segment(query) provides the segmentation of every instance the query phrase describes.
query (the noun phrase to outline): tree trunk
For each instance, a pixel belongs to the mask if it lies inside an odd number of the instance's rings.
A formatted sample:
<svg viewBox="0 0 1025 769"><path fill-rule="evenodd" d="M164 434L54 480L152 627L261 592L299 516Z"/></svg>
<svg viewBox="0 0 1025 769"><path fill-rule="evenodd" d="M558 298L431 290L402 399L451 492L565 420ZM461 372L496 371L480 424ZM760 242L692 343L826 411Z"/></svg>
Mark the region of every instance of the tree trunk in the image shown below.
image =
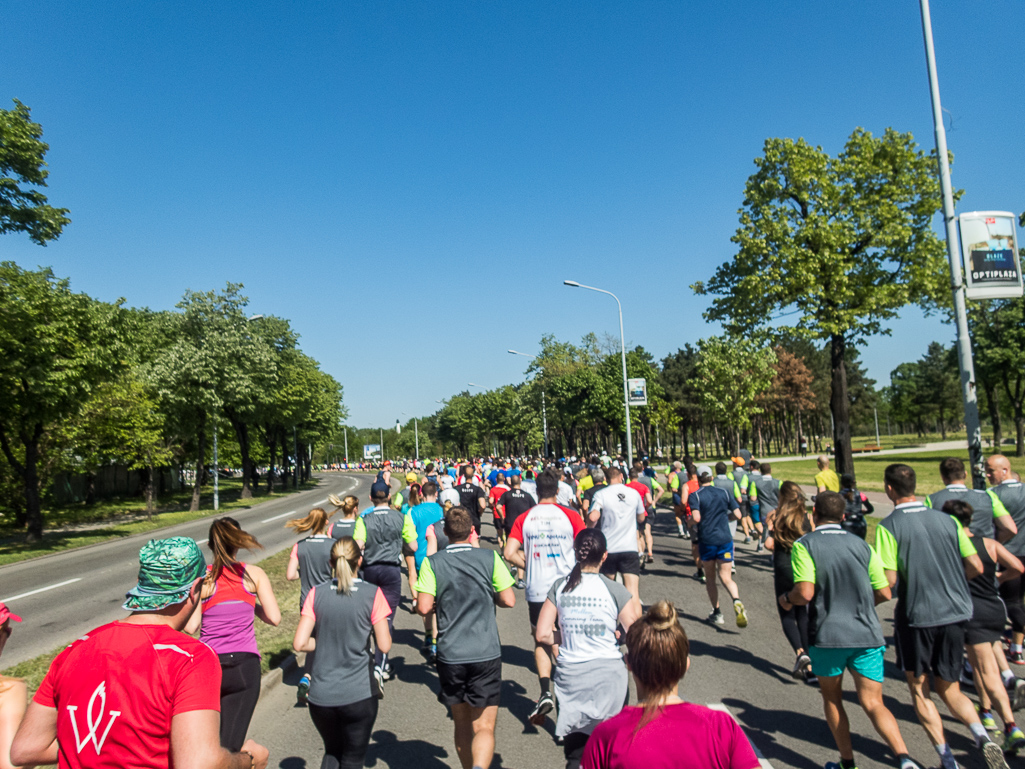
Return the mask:
<svg viewBox="0 0 1025 769"><path fill-rule="evenodd" d="M156 478L155 471L152 461L149 461L147 468L147 476L145 488L146 510L148 519L151 520L155 507L154 495Z"/></svg>
<svg viewBox="0 0 1025 769"><path fill-rule="evenodd" d="M204 472L205 448L205 435L206 419L204 414L200 421L200 425L197 442L198 444L195 476L191 501L190 506L190 512L195 512L199 510L201 499L201 490Z"/></svg>
<svg viewBox="0 0 1025 769"><path fill-rule="evenodd" d="M267 477L267 488L268 494L273 493L274 487L275 470L276 462L276 441L272 438L268 441L269 455L269 461Z"/></svg>
<svg viewBox="0 0 1025 769"><path fill-rule="evenodd" d="M977 379L983 390L986 396L987 406L993 432L993 446L998 452L1003 441L1001 419L999 407L998 392L997 388L991 378L978 375Z"/></svg>
<svg viewBox="0 0 1025 769"><path fill-rule="evenodd" d="M1025 414L1020 403L1014 403L1014 417L1016 432L1016 447L1015 456L1020 457L1025 456Z"/></svg>
<svg viewBox="0 0 1025 769"><path fill-rule="evenodd" d="M850 405L848 396L845 357L846 340L842 334L832 334L831 339L831 365L832 373L830 405L834 424L833 444L837 474L849 473L854 476L853 456L851 452L849 414Z"/></svg>
<svg viewBox="0 0 1025 769"><path fill-rule="evenodd" d="M241 492L240 499L253 499L252 478L253 465L250 455L250 442L248 426L239 416L233 408L225 408L224 412L235 430L240 450L243 474L243 487Z"/></svg>

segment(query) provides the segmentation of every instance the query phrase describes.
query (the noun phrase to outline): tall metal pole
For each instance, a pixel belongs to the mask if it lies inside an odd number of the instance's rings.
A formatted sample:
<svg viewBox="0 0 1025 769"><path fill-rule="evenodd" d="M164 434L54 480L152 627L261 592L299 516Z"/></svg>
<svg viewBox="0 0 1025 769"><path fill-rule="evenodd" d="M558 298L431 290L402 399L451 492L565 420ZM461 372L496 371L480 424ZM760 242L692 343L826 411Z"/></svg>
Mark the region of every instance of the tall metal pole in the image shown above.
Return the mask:
<svg viewBox="0 0 1025 769"><path fill-rule="evenodd" d="M943 202L943 214L956 322L958 355L970 462L974 487L978 489L985 489L981 432L972 353L967 320L965 292L962 277L962 263L957 232L947 147L936 68L930 11L928 0L920 0L920 5L933 115L933 120Z"/></svg>
<svg viewBox="0 0 1025 769"><path fill-rule="evenodd" d="M215 511L219 510L219 468L218 451L217 430L216 421L214 421L213 430L213 454L214 476L214 493L213 502Z"/></svg>
<svg viewBox="0 0 1025 769"><path fill-rule="evenodd" d="M347 427L343 427L344 436L345 450L345 463L348 464L348 455L347 432Z"/></svg>
<svg viewBox="0 0 1025 769"><path fill-rule="evenodd" d="M416 450L416 456L415 458L418 463L420 458L419 455L418 427L418 420L414 417L415 434Z"/></svg>
<svg viewBox="0 0 1025 769"><path fill-rule="evenodd" d="M877 408L874 408L875 427L876 441L876 445L880 446L879 424Z"/></svg>
<svg viewBox="0 0 1025 769"><path fill-rule="evenodd" d="M619 311L619 319L621 335L621 354L624 396L626 435L626 441L628 468L633 465L632 432L629 408L629 398L626 361L625 340L621 302L615 294L609 291L594 287L584 285L577 282L566 280L564 284L573 287L579 287L610 295L616 300Z"/></svg>
<svg viewBox="0 0 1025 769"><path fill-rule="evenodd" d="M542 388L542 412L543 420L544 442L544 448L545 456L547 459L549 453L548 432L546 409L545 392Z"/></svg>
<svg viewBox="0 0 1025 769"><path fill-rule="evenodd" d="M293 426L293 442L294 444L293 448L294 452L293 475L293 489L297 488L298 482L298 465L299 461L297 437L297 433L296 426Z"/></svg>
<svg viewBox="0 0 1025 769"><path fill-rule="evenodd" d="M385 459L384 445L383 436L383 428L379 428L380 432L381 450L381 458L382 464Z"/></svg>

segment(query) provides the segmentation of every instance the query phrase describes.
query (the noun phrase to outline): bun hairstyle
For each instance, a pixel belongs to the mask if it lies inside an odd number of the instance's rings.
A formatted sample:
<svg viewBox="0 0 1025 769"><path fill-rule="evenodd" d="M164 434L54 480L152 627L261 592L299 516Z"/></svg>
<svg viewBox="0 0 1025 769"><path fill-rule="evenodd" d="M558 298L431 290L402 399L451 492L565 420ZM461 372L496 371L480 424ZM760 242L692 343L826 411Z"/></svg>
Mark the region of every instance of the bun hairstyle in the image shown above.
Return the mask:
<svg viewBox="0 0 1025 769"><path fill-rule="evenodd" d="M576 563L567 578L563 592L568 593L575 589L580 583L582 578L582 566L595 567L600 565L607 551L607 543L605 535L599 529L584 529L577 534L574 543L574 549L576 557Z"/></svg>
<svg viewBox="0 0 1025 769"><path fill-rule="evenodd" d="M663 600L653 605L641 619L633 623L626 635L626 641L630 669L635 679L645 691L646 702L644 712L637 729L642 727L656 716L663 700L674 691L686 673L689 655L689 640L679 622L674 603Z"/></svg>
<svg viewBox="0 0 1025 769"><path fill-rule="evenodd" d="M337 582L337 593L350 595L352 585L355 579L362 554L359 546L352 537L342 537L333 546L329 558L332 572Z"/></svg>
<svg viewBox="0 0 1025 769"><path fill-rule="evenodd" d="M319 534L326 530L328 524L329 518L328 514L321 508L317 507L312 509L304 518L294 519L288 521L285 526L294 530L296 534L302 534L308 532L313 532L313 534Z"/></svg>
<svg viewBox="0 0 1025 769"><path fill-rule="evenodd" d="M353 518L357 511L359 505L359 501L357 497L353 495L347 495L342 501L340 508L342 511L344 518Z"/></svg>
<svg viewBox="0 0 1025 769"><path fill-rule="evenodd" d="M222 517L214 520L210 527L208 537L209 546L213 554L213 564L206 578L207 582L211 584L218 580L224 568L237 562L236 557L239 549L254 550L263 548L254 536L242 530L237 521L229 517Z"/></svg>

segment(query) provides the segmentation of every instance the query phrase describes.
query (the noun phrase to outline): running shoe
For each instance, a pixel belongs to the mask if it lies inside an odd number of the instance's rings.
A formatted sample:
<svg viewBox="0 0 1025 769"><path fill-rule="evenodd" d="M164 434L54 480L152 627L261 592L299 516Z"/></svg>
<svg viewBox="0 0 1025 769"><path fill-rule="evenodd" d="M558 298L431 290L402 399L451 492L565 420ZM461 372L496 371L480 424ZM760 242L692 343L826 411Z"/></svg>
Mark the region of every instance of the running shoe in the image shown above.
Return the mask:
<svg viewBox="0 0 1025 769"><path fill-rule="evenodd" d="M542 725L548 713L553 710L555 703L554 698L550 692L544 692L539 698L530 714L528 716L528 720L535 725Z"/></svg>
<svg viewBox="0 0 1025 769"><path fill-rule="evenodd" d="M1025 734L1019 727L1015 726L1006 732L1002 749L1005 755L1016 755L1018 751L1025 746Z"/></svg>
<svg viewBox="0 0 1025 769"><path fill-rule="evenodd" d="M384 678L381 669L375 666L373 673L376 685L378 691L375 695L377 699L382 699L384 695Z"/></svg>
<svg viewBox="0 0 1025 769"><path fill-rule="evenodd" d="M707 578L703 570L698 572L698 578L699 582L703 585L707 583Z"/></svg>
<svg viewBox="0 0 1025 769"><path fill-rule="evenodd" d="M427 661L431 664L435 664L437 660L437 644L432 643L429 648L427 656Z"/></svg>
<svg viewBox="0 0 1025 769"><path fill-rule="evenodd" d="M1004 757L1003 749L993 741L987 741L981 747L981 752L986 764L987 769L1009 769L1008 765Z"/></svg>
<svg viewBox="0 0 1025 769"><path fill-rule="evenodd" d="M646 557L646 563L654 563L654 558L652 554L648 554Z"/></svg>
<svg viewBox="0 0 1025 769"><path fill-rule="evenodd" d="M1025 665L1025 654L1021 651L1010 651L1007 655L1008 661L1014 664Z"/></svg>
<svg viewBox="0 0 1025 769"><path fill-rule="evenodd" d="M991 712L987 710L982 710L978 703L976 703L975 708L981 723L987 731L999 732L1000 730Z"/></svg>
<svg viewBox="0 0 1025 769"><path fill-rule="evenodd" d="M745 628L748 624L748 620L743 603L739 600L734 600L733 604L736 615L736 625L740 628Z"/></svg>
<svg viewBox="0 0 1025 769"><path fill-rule="evenodd" d="M297 689L297 701L301 706L306 704L311 681L309 674L304 674L299 681Z"/></svg>
<svg viewBox="0 0 1025 769"><path fill-rule="evenodd" d="M1025 680L1019 678L1015 678L1012 684L1006 688L1008 688L1009 699L1011 700L1012 710L1018 710L1025 706Z"/></svg>
<svg viewBox="0 0 1025 769"><path fill-rule="evenodd" d="M524 580L520 579L518 579L515 583L515 588L520 590L524 590L525 588L525 584Z"/></svg>
<svg viewBox="0 0 1025 769"><path fill-rule="evenodd" d="M746 535L745 534L744 543L745 544L750 544L751 540L750 536Z"/></svg>
<svg viewBox="0 0 1025 769"><path fill-rule="evenodd" d="M392 680L395 676L394 672L392 668L389 663L385 662L385 663L381 669L383 677L383 680L387 681Z"/></svg>
<svg viewBox="0 0 1025 769"><path fill-rule="evenodd" d="M837 762L827 762L825 765L825 769L842 769L842 765ZM857 769L856 766L851 769Z"/></svg>
<svg viewBox="0 0 1025 769"><path fill-rule="evenodd" d="M683 538L686 540L690 540L691 536L688 530L684 529L683 534Z"/></svg>
<svg viewBox="0 0 1025 769"><path fill-rule="evenodd" d="M805 677L805 682L812 685L818 685L818 680L814 674L810 673Z"/></svg>
<svg viewBox="0 0 1025 769"><path fill-rule="evenodd" d="M717 625L724 625L725 623L724 615L722 614L721 610L717 608L712 611L708 616L707 619L710 623Z"/></svg>
<svg viewBox="0 0 1025 769"><path fill-rule="evenodd" d="M792 677L796 679L806 678L806 668L812 664L810 658L806 653L802 653L797 656L794 667L792 671Z"/></svg>
<svg viewBox="0 0 1025 769"><path fill-rule="evenodd" d="M762 552L764 548L763 544L761 540L759 540L756 546L756 553L758 553Z"/></svg>

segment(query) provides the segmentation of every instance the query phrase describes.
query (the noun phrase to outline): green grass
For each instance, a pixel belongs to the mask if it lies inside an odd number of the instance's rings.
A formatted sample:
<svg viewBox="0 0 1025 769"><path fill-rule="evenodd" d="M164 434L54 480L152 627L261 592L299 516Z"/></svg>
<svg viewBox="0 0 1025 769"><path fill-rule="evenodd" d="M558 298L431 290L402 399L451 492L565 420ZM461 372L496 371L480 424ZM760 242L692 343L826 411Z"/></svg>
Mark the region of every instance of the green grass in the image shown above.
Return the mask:
<svg viewBox="0 0 1025 769"><path fill-rule="evenodd" d="M145 515L145 502L137 499L103 501L90 506L78 504L44 510L46 522L43 539L34 543L24 542L24 531L4 522L4 517L0 515L0 566L54 553L168 527L213 515L212 498L203 500L205 504L197 511L190 513L191 491L184 491L163 497L152 518L138 518ZM264 488L258 489L252 499L241 500L241 479L221 479L219 513L247 509L268 500L283 497L295 493L291 488L269 494ZM69 530L63 527L107 522L105 526ZM300 484L298 492L314 488L316 484Z"/></svg>
<svg viewBox="0 0 1025 769"><path fill-rule="evenodd" d="M919 496L927 495L944 488L939 473L939 462L946 457L954 456L962 458L968 464L968 449L959 450L917 453L902 455L854 455L854 466L859 490L884 492L883 477L886 465L898 462L910 465L915 470L917 478L917 492ZM772 474L774 478L793 481L807 485L814 485L814 476L818 471L814 459L773 463ZM1010 460L1012 469L1020 473L1025 473L1025 459L1011 456Z"/></svg>
<svg viewBox="0 0 1025 769"><path fill-rule="evenodd" d="M282 620L277 628L256 620L256 640L262 656L262 672L265 673L277 666L292 652L292 642L299 618L298 606L300 591L300 581L289 582L285 577L290 550L286 549L262 561L259 565L267 572L282 612ZM52 661L66 647L61 647L50 652L25 661L0 672L2 675L25 679L30 695L38 688Z"/></svg>

